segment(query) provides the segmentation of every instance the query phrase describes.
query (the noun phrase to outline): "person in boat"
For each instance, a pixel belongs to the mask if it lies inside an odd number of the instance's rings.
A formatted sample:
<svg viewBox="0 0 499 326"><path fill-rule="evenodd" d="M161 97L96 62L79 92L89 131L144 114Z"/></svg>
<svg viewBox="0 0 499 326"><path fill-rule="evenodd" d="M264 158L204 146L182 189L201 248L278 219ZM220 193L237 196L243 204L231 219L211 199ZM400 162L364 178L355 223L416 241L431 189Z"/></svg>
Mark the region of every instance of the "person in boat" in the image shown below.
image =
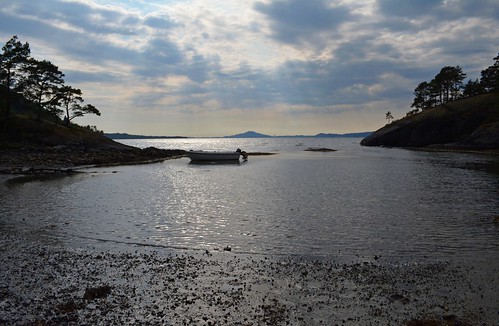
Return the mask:
<svg viewBox="0 0 499 326"><path fill-rule="evenodd" d="M243 151L239 148L235 151L239 153L243 156L243 159L247 159L248 158L248 154L244 151Z"/></svg>

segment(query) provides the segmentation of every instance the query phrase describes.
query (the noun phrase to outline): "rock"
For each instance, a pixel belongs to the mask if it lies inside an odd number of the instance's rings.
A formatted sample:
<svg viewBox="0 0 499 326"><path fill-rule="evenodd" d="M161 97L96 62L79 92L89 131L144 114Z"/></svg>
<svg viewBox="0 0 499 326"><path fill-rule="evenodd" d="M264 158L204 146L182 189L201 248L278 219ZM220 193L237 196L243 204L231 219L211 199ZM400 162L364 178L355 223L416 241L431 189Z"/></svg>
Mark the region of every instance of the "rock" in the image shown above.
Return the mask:
<svg viewBox="0 0 499 326"><path fill-rule="evenodd" d="M88 288L86 289L84 294L83 299L88 300L92 300L100 298L104 298L108 296L111 292L111 287L107 285L106 285L94 288Z"/></svg>
<svg viewBox="0 0 499 326"><path fill-rule="evenodd" d="M325 147L319 148L310 147L306 149L305 150L305 151L320 152L333 152L338 150L327 148L323 148Z"/></svg>
<svg viewBox="0 0 499 326"><path fill-rule="evenodd" d="M77 173L73 167L90 166L109 166L123 164L129 164L150 163L162 161L167 159L180 157L186 152L182 150L170 150L151 148L142 149L130 147L123 149L103 149L93 148L83 151L76 148L66 147L63 149L55 149L52 147L41 147L26 149L8 149L0 151L0 173L7 174L66 174Z"/></svg>
<svg viewBox="0 0 499 326"><path fill-rule="evenodd" d="M56 309L57 308L60 311L64 313L70 313L75 311L81 308L82 307L81 304L78 304L71 300L72 301L70 301L66 303L57 305Z"/></svg>
<svg viewBox="0 0 499 326"><path fill-rule="evenodd" d="M406 147L424 147L431 146L436 149L495 150L499 149L499 118L497 114L497 103L499 99L497 94L486 94L452 102L442 106L428 109L414 115L409 116L393 122L383 127L362 140L360 145L369 146Z"/></svg>

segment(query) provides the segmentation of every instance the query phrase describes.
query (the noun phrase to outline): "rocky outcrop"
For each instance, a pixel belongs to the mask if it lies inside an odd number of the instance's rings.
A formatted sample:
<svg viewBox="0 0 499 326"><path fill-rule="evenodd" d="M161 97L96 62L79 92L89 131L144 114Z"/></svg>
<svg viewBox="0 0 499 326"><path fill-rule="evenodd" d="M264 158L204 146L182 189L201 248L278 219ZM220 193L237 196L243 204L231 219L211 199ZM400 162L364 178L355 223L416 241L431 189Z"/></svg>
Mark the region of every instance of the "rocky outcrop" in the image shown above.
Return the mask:
<svg viewBox="0 0 499 326"><path fill-rule="evenodd" d="M393 122L383 127L361 141L361 145L368 146L411 147L438 147L450 149L483 150L499 150L499 94L486 94L453 102L443 106L426 110L422 112Z"/></svg>
<svg viewBox="0 0 499 326"><path fill-rule="evenodd" d="M38 121L28 118L13 116L0 132L0 174L9 173L33 174L58 172L83 166L102 166L124 164L133 164L155 162L184 155L184 150L170 150L154 148L153 147L142 149L129 146L116 142L106 137L101 133L75 125L69 127L45 121Z"/></svg>
<svg viewBox="0 0 499 326"><path fill-rule="evenodd" d="M172 158L182 157L186 152L182 150L170 150L154 148L153 147L142 149L137 148L113 149L101 149L89 148L84 150L76 148L66 147L45 147L41 148L35 148L6 149L0 151L0 174L43 174L64 173L73 172L74 168L78 168L84 166L110 166L126 164L138 164L160 162Z"/></svg>

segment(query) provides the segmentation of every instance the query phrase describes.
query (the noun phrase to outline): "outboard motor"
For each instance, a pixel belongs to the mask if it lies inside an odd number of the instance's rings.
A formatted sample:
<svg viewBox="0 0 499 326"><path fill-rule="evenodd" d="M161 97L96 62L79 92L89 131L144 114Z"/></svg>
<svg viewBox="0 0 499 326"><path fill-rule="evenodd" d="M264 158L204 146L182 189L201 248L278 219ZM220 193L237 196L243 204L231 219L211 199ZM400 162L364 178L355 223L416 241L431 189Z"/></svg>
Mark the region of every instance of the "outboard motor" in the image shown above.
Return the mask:
<svg viewBox="0 0 499 326"><path fill-rule="evenodd" d="M238 152L239 152L242 156L245 161L246 159L247 161L248 155L245 151L243 151L239 148L235 151Z"/></svg>

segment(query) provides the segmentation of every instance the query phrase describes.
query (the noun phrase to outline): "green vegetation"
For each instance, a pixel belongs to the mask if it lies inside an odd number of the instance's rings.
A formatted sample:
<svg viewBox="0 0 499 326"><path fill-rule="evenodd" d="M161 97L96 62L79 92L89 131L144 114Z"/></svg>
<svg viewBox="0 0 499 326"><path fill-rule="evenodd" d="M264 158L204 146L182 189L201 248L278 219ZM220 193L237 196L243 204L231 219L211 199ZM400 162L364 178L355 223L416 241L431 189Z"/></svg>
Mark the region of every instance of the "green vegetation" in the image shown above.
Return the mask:
<svg viewBox="0 0 499 326"><path fill-rule="evenodd" d="M441 149L464 150L490 150L497 151L499 147L499 93L489 93L461 99L439 106L427 109L419 113L405 117L388 124L362 140L361 144L367 146L422 147L430 147Z"/></svg>
<svg viewBox="0 0 499 326"><path fill-rule="evenodd" d="M0 149L23 149L62 146L69 148L78 148L83 149L87 148L100 149L126 149L127 146L117 143L104 136L102 132L96 132L95 127L88 126L84 127L72 124L70 129L64 125L54 123L44 119L38 121L29 115L16 114L11 116L8 122L0 131Z"/></svg>
<svg viewBox="0 0 499 326"><path fill-rule="evenodd" d="M16 107L24 106L23 111L28 111L24 108L29 108L35 115L36 120L39 121L44 117L51 121L64 123L69 126L72 119L88 114L100 115L99 110L91 104L83 105L82 91L65 84L64 75L56 65L46 60L38 60L30 56L30 48L28 43L21 44L17 36L13 36L2 48L0 56L0 89L2 97L0 103L0 125L8 125L14 106L14 113L16 106L13 101L24 102Z"/></svg>
<svg viewBox="0 0 499 326"><path fill-rule="evenodd" d="M388 123L392 123L390 122L394 119L392 113L389 111L388 111L385 116L385 117L388 121Z"/></svg>
<svg viewBox="0 0 499 326"><path fill-rule="evenodd" d="M481 80L469 80L465 85L463 82L466 77L466 75L459 66L453 67L447 66L442 68L440 72L429 82L424 81L418 85L414 91L415 98L411 106L417 109L408 112L408 116L417 113L421 110L424 110L435 107L440 106L459 99L472 97L481 94L499 92L499 54L493 60L495 61L493 65L481 71Z"/></svg>
<svg viewBox="0 0 499 326"><path fill-rule="evenodd" d="M497 152L499 148L499 54L494 59L494 64L481 72L481 80L470 81L464 86L463 81L466 75L459 66L442 68L432 81L419 83L414 92L415 98L412 105L415 109L407 113L406 117L394 121L389 110L386 114L388 124L362 140L361 144L365 146L423 147L451 150L463 150Z"/></svg>
<svg viewBox="0 0 499 326"><path fill-rule="evenodd" d="M65 84L62 71L48 60L39 61L31 57L28 43L22 44L15 36L4 45L0 56L0 174L25 174L66 173L66 168L90 165L131 164L160 161L172 157L183 155L183 151L151 148L141 149L128 146L111 140L95 127L83 127L71 122L74 118L89 114L100 115L100 111L91 104L83 105L82 91Z"/></svg>

